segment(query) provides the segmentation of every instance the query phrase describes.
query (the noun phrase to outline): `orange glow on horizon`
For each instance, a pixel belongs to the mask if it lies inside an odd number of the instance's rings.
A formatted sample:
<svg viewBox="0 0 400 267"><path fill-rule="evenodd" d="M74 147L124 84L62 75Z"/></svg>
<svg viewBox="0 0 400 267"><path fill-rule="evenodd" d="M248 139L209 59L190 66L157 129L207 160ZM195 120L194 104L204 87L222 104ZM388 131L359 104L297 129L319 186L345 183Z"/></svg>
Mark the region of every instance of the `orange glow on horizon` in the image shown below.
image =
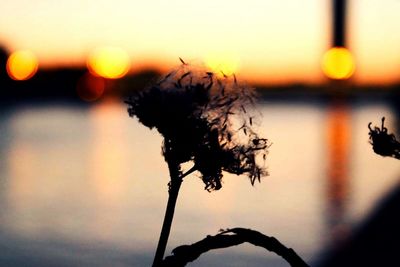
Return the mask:
<svg viewBox="0 0 400 267"><path fill-rule="evenodd" d="M38 69L38 61L35 55L31 51L27 50L20 50L12 53L9 57L7 61L6 66L7 72L10 78L14 80L27 80L33 77L36 73Z"/></svg>
<svg viewBox="0 0 400 267"><path fill-rule="evenodd" d="M326 52L323 56L322 63L322 69L325 75L329 78L337 80L343 80L348 79L354 74L355 68L355 63L352 55L350 51L343 47L333 47Z"/></svg>
<svg viewBox="0 0 400 267"><path fill-rule="evenodd" d="M144 65L167 71L177 65L178 56L188 61L204 61L214 69L219 69L218 65L226 65L208 54L212 51L234 51L240 65L230 70L232 63L228 63L228 67L222 66L223 72L234 72L249 81L259 84L289 84L294 83L321 84L327 81L321 70L321 56L329 44L331 37L331 0L314 0L300 1L292 0L270 1L255 0L250 2L205 0L191 3L181 0L167 2L158 0L140 1L114 1L99 0L94 3L75 0L63 1L61 9L59 1L33 1L13 0L0 5L0 45L10 50L16 50L27 45L39 59L41 68L82 67L87 63L87 58L92 48L105 45L124 48L131 59L135 59L131 71L139 70ZM357 84L396 84L400 82L400 58L399 47L400 41L398 12L400 5L400 1L396 0L385 2L374 0L367 4L361 0L349 1L347 30L348 44L356 61L357 69L351 80ZM103 74L103 77L111 78L109 74Z"/></svg>
<svg viewBox="0 0 400 267"><path fill-rule="evenodd" d="M102 47L94 50L90 55L87 62L87 65L90 72L95 75L110 79L117 79L122 77L126 75L130 68L130 60L129 56L126 51L120 48L116 47Z"/></svg>

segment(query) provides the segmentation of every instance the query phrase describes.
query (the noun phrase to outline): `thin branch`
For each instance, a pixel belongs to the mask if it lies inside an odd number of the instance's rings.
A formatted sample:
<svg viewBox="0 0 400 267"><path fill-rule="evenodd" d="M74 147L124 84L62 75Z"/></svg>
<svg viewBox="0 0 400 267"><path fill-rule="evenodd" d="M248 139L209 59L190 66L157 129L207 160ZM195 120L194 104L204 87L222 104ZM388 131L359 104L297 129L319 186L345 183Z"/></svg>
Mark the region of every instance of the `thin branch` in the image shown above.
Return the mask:
<svg viewBox="0 0 400 267"><path fill-rule="evenodd" d="M280 256L285 260L293 267L308 267L310 266L298 256L293 249L288 248L279 242L276 238L267 236L259 232L250 229L238 228L234 228L221 232L214 236L208 236L204 239L190 245L179 246L172 251L173 255L166 257L163 261L161 267L181 267L186 266L186 264L195 260L202 254L214 249L225 248L238 245L247 242L256 246L262 247Z"/></svg>
<svg viewBox="0 0 400 267"><path fill-rule="evenodd" d="M197 166L195 165L185 173L180 176L179 175L179 179L182 179L192 173L197 170Z"/></svg>

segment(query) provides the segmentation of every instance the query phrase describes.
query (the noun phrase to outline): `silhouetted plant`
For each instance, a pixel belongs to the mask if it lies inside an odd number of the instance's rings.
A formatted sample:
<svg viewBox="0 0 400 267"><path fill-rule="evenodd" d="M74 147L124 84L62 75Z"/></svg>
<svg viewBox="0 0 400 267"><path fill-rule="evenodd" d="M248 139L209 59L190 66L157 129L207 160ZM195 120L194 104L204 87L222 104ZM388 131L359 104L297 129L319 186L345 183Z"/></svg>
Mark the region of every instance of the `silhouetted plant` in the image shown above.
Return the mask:
<svg viewBox="0 0 400 267"><path fill-rule="evenodd" d="M309 266L302 258L298 256L294 250L285 246L276 239L277 238L267 236L259 232L250 229L238 228L234 228L232 229L222 230L217 235L211 236L210 235L203 239L191 245L184 245L177 247L172 251L172 255L166 257L163 261L161 267L184 267L187 263L192 262L198 258L202 254L214 249L225 248L238 245L247 242L256 246L262 247L280 256L285 260L293 267L307 267Z"/></svg>
<svg viewBox="0 0 400 267"><path fill-rule="evenodd" d="M400 143L396 139L395 135L392 133L388 133L388 129L384 125L385 117L382 117L381 128L377 127L371 128L371 121L368 125L369 131L370 129L369 135L370 143L372 144L374 152L382 156L387 156L395 158L400 160Z"/></svg>
<svg viewBox="0 0 400 267"><path fill-rule="evenodd" d="M150 128L156 128L164 138L162 149L163 155L168 165L171 179L169 183L169 195L165 217L153 265L157 266L161 263L165 250L172 222L176 201L181 183L183 178L194 171L198 171L208 191L219 190L222 186L223 171L239 175L244 174L248 176L252 185L263 176L267 175L265 160L269 144L267 139L259 137L254 129L255 119L254 107L255 93L254 89L237 81L235 75L229 77L225 75L219 76L201 67L197 67L187 64L182 59L182 65L160 79L157 83L130 97L127 101L129 115L137 117L140 122ZM192 161L194 166L185 172L182 171L181 164Z"/></svg>

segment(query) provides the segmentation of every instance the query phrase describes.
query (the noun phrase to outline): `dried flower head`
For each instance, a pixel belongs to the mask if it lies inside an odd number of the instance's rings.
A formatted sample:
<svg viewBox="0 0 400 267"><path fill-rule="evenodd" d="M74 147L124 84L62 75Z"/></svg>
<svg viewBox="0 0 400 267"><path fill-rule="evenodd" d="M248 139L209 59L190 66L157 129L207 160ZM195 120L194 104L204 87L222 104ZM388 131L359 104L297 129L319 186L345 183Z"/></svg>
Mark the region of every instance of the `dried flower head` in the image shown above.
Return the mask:
<svg viewBox="0 0 400 267"><path fill-rule="evenodd" d="M369 131L370 129L369 135L370 143L372 144L374 152L382 156L387 156L396 158L400 160L400 143L396 139L395 135L392 133L388 133L388 129L384 125L385 117L382 117L381 122L381 128L377 127L371 128L371 121L368 125Z"/></svg>
<svg viewBox="0 0 400 267"><path fill-rule="evenodd" d="M238 82L235 76L227 76L219 77L214 73L203 68L190 65L183 62L181 66L164 76L155 84L131 97L127 101L129 115L137 117L141 123L150 128L155 128L164 136L163 154L167 162L173 162L178 165L185 162L193 161L195 169L199 171L208 191L221 189L222 170L239 175L245 174L249 177L252 184L267 174L265 166L265 160L269 144L267 139L259 137L254 130L255 117L253 113L255 93L253 89L244 84Z"/></svg>

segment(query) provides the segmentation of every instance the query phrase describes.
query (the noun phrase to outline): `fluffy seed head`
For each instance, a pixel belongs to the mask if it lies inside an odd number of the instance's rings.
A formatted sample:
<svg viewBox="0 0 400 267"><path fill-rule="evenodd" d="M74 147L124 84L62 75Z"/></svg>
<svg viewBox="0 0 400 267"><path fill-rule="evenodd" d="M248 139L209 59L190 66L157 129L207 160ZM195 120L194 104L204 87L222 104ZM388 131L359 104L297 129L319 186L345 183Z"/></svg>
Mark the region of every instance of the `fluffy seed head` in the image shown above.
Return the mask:
<svg viewBox="0 0 400 267"><path fill-rule="evenodd" d="M257 117L254 112L255 93L254 89L238 81L234 75L220 77L202 67L196 67L183 62L181 66L164 76L156 83L131 97L127 101L129 115L137 117L141 123L150 128L156 128L164 138L163 153L166 161L181 164L185 162L192 161L199 172L207 190L217 190L221 188L222 171L233 173L238 175L247 174L252 184L267 174L264 162L269 144L267 139L259 137L253 128Z"/></svg>

